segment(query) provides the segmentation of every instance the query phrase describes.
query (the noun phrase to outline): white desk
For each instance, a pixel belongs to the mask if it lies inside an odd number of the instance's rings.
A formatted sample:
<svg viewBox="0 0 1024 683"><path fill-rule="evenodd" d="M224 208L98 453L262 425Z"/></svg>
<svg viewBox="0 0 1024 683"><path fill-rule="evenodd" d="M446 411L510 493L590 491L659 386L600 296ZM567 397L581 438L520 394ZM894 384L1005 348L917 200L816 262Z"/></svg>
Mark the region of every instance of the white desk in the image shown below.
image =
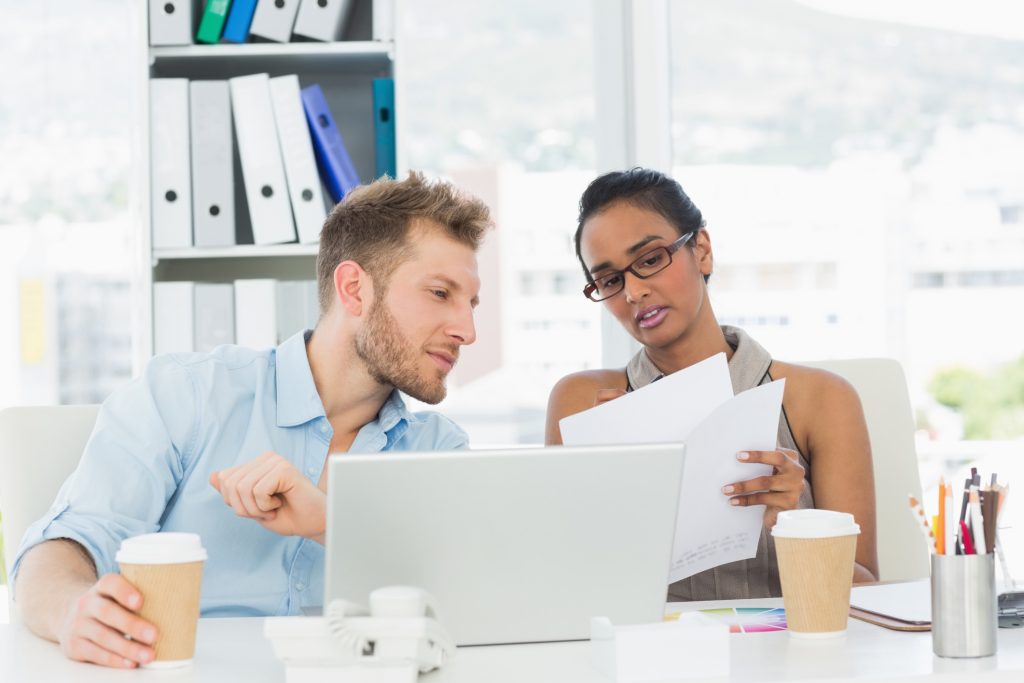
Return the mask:
<svg viewBox="0 0 1024 683"><path fill-rule="evenodd" d="M784 632L731 635L731 681L811 681L837 683L845 681L960 681L969 678L971 683L1024 680L1024 629L999 629L999 652L995 657L975 660L947 660L932 656L930 633L898 633L851 619L847 637L828 641L800 641ZM192 669L175 671L115 671L65 660L56 645L36 638L19 625L0 625L0 682L34 681L88 683L95 681L191 681L263 683L284 683L284 666L274 658L269 642L262 637L262 618L200 620L197 653ZM589 642L462 648L445 669L421 677L422 683L609 683L589 665ZM781 605L779 600L737 601L735 605ZM685 609L728 605L724 603L691 603Z"/></svg>

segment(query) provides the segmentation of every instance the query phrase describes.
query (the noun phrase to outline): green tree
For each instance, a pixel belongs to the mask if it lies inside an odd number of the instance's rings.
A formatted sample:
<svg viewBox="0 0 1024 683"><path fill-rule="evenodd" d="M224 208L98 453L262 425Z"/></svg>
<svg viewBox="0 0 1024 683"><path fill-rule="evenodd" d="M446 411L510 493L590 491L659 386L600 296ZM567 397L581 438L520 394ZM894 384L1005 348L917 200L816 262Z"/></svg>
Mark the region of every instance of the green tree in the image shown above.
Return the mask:
<svg viewBox="0 0 1024 683"><path fill-rule="evenodd" d="M964 422L964 436L968 439L1007 439L1024 436L1024 355L1016 361L1006 364L987 374L963 367L944 368L934 375L929 383L929 391L938 402L960 413Z"/></svg>

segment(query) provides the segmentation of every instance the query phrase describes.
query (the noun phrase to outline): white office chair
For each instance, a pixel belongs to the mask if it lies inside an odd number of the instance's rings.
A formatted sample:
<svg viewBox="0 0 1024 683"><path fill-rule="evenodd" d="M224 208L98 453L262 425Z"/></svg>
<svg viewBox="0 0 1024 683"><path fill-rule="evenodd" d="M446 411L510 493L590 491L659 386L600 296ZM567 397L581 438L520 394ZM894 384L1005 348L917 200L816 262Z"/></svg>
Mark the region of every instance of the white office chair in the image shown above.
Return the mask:
<svg viewBox="0 0 1024 683"><path fill-rule="evenodd" d="M928 577L930 571L927 545L909 510L908 493L922 499L920 477L914 440L915 429L905 376L899 363L891 359L852 359L801 363L833 372L849 381L859 394L867 423L872 453L876 504L877 546L880 580L908 580Z"/></svg>
<svg viewBox="0 0 1024 683"><path fill-rule="evenodd" d="M55 498L61 485L77 466L97 416L99 405L16 407L0 411L0 514L2 518L4 561L8 577L22 538L28 526L43 516ZM15 616L12 603L11 616ZM9 592L9 601L14 597Z"/></svg>

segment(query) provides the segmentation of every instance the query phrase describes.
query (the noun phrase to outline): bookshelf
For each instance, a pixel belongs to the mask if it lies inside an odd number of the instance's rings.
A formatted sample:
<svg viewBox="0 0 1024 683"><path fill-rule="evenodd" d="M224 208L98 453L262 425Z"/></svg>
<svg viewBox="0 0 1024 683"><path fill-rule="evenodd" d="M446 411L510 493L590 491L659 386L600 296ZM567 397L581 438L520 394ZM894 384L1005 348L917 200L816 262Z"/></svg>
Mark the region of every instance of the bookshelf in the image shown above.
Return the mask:
<svg viewBox="0 0 1024 683"><path fill-rule="evenodd" d="M254 245L237 147L235 151L235 188L236 246L154 249L152 237L151 175L150 78L185 78L191 80L221 80L264 72L271 77L296 74L302 87L319 83L360 178L364 183L375 177L375 143L372 83L375 78L396 78L394 30L384 20L393 18L395 0L354 0L340 41L319 43L293 36L290 43L273 43L250 37L251 42L165 46L149 46L149 2L139 2L140 61L144 65L140 72L139 131L136 143L137 174L133 191L137 213L137 293L133 316L133 369L137 373L154 352L154 287L165 282L195 282L228 283L242 279L315 280L315 260L319 245L293 243L269 245ZM201 15L204 2L194 2L193 37ZM396 141L401 159L401 145ZM331 202L325 190L325 201Z"/></svg>

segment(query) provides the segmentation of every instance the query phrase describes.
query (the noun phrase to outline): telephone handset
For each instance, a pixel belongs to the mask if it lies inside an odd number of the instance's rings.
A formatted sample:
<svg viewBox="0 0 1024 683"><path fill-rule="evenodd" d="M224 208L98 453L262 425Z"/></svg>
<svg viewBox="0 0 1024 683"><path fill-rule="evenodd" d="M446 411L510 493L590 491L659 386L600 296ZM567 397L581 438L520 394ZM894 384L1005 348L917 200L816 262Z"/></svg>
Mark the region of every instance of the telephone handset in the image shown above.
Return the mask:
<svg viewBox="0 0 1024 683"><path fill-rule="evenodd" d="M369 609L343 600L331 601L324 613L330 634L343 652L357 658L366 658L381 661L400 661L415 662L422 674L439 667L456 653L454 641L437 619L436 603L430 594L418 588L406 586L391 586L374 590L369 597Z"/></svg>

